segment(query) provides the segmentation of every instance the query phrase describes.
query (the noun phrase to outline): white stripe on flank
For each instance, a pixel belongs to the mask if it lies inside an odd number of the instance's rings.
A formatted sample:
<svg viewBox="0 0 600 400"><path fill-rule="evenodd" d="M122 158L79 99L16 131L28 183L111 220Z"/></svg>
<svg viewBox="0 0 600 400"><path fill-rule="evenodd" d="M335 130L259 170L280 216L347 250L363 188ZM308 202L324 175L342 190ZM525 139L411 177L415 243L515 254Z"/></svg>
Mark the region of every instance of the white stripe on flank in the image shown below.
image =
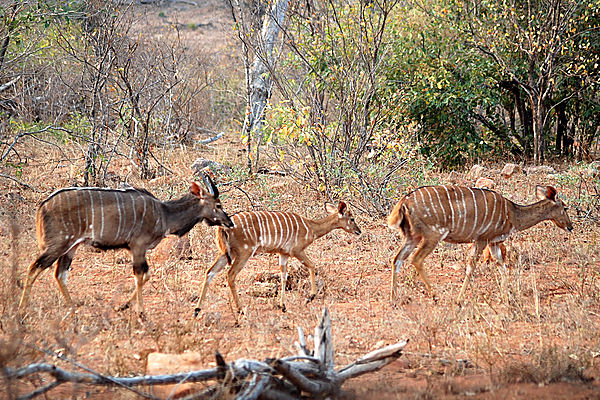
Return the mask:
<svg viewBox="0 0 600 400"><path fill-rule="evenodd" d="M57 213L59 215L60 221L60 232L67 231L67 230L64 218L63 219L64 210L62 210L62 196L56 196L55 200L58 204L56 208L61 211Z"/></svg>
<svg viewBox="0 0 600 400"><path fill-rule="evenodd" d="M482 233L485 234L487 233L493 221L494 214L496 210L496 206L497 200L494 195L493 198L493 207L489 222L484 228Z"/></svg>
<svg viewBox="0 0 600 400"><path fill-rule="evenodd" d="M123 239L125 239L125 231L127 227L128 220L127 211L127 207L125 202L126 200L124 196L119 196L119 208L122 213L123 217L122 218L122 222L121 234L123 235Z"/></svg>
<svg viewBox="0 0 600 400"><path fill-rule="evenodd" d="M67 201L67 206L65 210L62 212L66 211L66 214L70 217L65 221L65 225L66 231L69 235L75 235L73 224L70 218L71 216L72 210L70 204L70 196L65 196Z"/></svg>
<svg viewBox="0 0 600 400"><path fill-rule="evenodd" d="M483 228L483 224L484 225L488 215L488 207L487 196L485 191L480 189L479 192L483 197L483 201L485 206L485 213L483 216L480 227L479 228L477 231L477 235L480 236L483 232L480 230Z"/></svg>
<svg viewBox="0 0 600 400"><path fill-rule="evenodd" d="M260 212L255 212L255 216L256 215L259 227L259 239L257 244L261 247L264 245L264 235L262 219L260 214L258 213Z"/></svg>
<svg viewBox="0 0 600 400"><path fill-rule="evenodd" d="M271 247L273 247L275 240L276 229L275 228L274 223L272 220L272 213L270 212L265 212L265 219L269 233L268 235L269 245Z"/></svg>
<svg viewBox="0 0 600 400"><path fill-rule="evenodd" d="M478 211L475 194L473 190L471 188L467 188L471 193L472 194L474 210L474 218L471 222L472 224L472 228L470 233L468 237L469 239L473 239L473 234L475 230L477 221L478 219Z"/></svg>
<svg viewBox="0 0 600 400"><path fill-rule="evenodd" d="M265 242L265 247L269 246L271 243L271 229L269 229L269 222L266 215L264 211L261 211L260 214L262 223L265 230L265 237L264 244Z"/></svg>
<svg viewBox="0 0 600 400"><path fill-rule="evenodd" d="M272 215L277 219L277 223L279 227L278 233L278 237L279 239L277 242L277 246L280 250L283 243L283 225L281 222L281 220L278 212L276 212Z"/></svg>
<svg viewBox="0 0 600 400"><path fill-rule="evenodd" d="M85 202L84 202L82 207L85 211L85 225L83 229L83 235L85 235L85 233L89 228L89 219L87 210L86 206L90 205ZM90 236L91 238L91 234L90 232Z"/></svg>
<svg viewBox="0 0 600 400"><path fill-rule="evenodd" d="M418 210L419 207L419 203L416 194L416 193L421 191L418 190L413 193L412 197L415 204L415 206ZM424 202L422 194L420 193L421 195L421 201L423 204L423 209L424 207Z"/></svg>
<svg viewBox="0 0 600 400"><path fill-rule="evenodd" d="M497 208L497 212L498 214L496 223L494 225L494 229L498 232L499 224L503 219L502 212L502 207L504 200L502 196L498 194L495 194L495 202L496 200L498 206Z"/></svg>
<svg viewBox="0 0 600 400"><path fill-rule="evenodd" d="M91 238L94 242L95 238L95 232L94 234L95 226L95 218L94 203L92 194L92 190L88 190L88 194L90 199L90 205L92 218L91 225Z"/></svg>
<svg viewBox="0 0 600 400"><path fill-rule="evenodd" d="M137 211L135 205L135 198L130 191L129 194L132 203L133 219L133 223L128 235L127 242L129 242L137 223Z"/></svg>
<svg viewBox="0 0 600 400"><path fill-rule="evenodd" d="M137 230L137 235L140 235L142 228L144 225L145 217L147 206L147 201L146 196L142 195L143 203L143 211L138 231Z"/></svg>
<svg viewBox="0 0 600 400"><path fill-rule="evenodd" d="M504 218L503 228L505 228L507 223L511 224L510 223L510 219L508 209L508 200L505 199L504 202ZM514 229L514 225L512 228Z"/></svg>
<svg viewBox="0 0 600 400"><path fill-rule="evenodd" d="M437 219L438 216L433 203L433 199L428 189L428 187L425 187L423 188L427 194L429 198L429 204L430 204L432 209L432 213L431 215Z"/></svg>
<svg viewBox="0 0 600 400"><path fill-rule="evenodd" d="M114 240L115 244L119 243L121 228L122 215L119 200L120 195L116 192L114 192L116 208L118 213L119 219L119 220L116 233ZM155 222L158 223L158 220Z"/></svg>
<svg viewBox="0 0 600 400"><path fill-rule="evenodd" d="M425 214L426 217L430 217L431 215L429 211L429 208L423 194L425 188L420 188L422 189L418 189L417 191L421 197Z"/></svg>
<svg viewBox="0 0 600 400"><path fill-rule="evenodd" d="M287 248L287 251L291 251L294 247L294 243L292 243L292 236L294 233L292 218L290 214L291 213L285 213L285 222L288 229L287 235L285 237L285 244Z"/></svg>
<svg viewBox="0 0 600 400"><path fill-rule="evenodd" d="M275 219L276 215L275 212L269 212L269 216L271 220L273 229L272 236L273 234L272 241L273 239L272 246L276 248L277 248L278 244L280 240L280 229L278 229L278 225L275 223Z"/></svg>
<svg viewBox="0 0 600 400"><path fill-rule="evenodd" d="M255 249L258 244L259 239L259 235L257 231L257 226L258 222L254 222L255 213L251 212L247 213L244 213L244 217L248 217L249 221L248 226L252 229L253 235L253 245Z"/></svg>
<svg viewBox="0 0 600 400"><path fill-rule="evenodd" d="M503 224L502 223L504 219L503 213L502 210L502 206L501 206L498 211L498 219L495 225L495 230L498 231ZM501 196L497 194L497 200L501 202L505 205L506 205L506 203L505 199Z"/></svg>
<svg viewBox="0 0 600 400"><path fill-rule="evenodd" d="M100 203L101 220L100 237L101 239L104 238L104 212L103 197L100 193L99 195Z"/></svg>
<svg viewBox="0 0 600 400"><path fill-rule="evenodd" d="M294 237L292 245L292 247L295 247L297 245L298 241L298 236L300 228L300 224L297 219L299 217L295 214L293 213L289 214L292 216L296 225L294 231Z"/></svg>
<svg viewBox="0 0 600 400"><path fill-rule="evenodd" d="M461 187L457 189L459 189L461 194L461 198L463 207L463 212L461 216L462 219L461 234L464 234L465 232L467 217L467 208L465 200L464 192L464 188Z"/></svg>
<svg viewBox="0 0 600 400"><path fill-rule="evenodd" d="M282 222L282 249L286 249L288 244L290 228L289 230L288 216L285 212L281 212Z"/></svg>
<svg viewBox="0 0 600 400"><path fill-rule="evenodd" d="M261 212L262 216L263 216L263 220L266 232L265 239L265 245L267 246L271 246L271 240L272 240L271 236L272 236L270 224L268 218L268 213L266 212Z"/></svg>
<svg viewBox="0 0 600 400"><path fill-rule="evenodd" d="M268 212L270 227L272 227L271 234L271 245L272 247L276 247L278 239L278 232L277 227L275 223L275 216L273 212Z"/></svg>
<svg viewBox="0 0 600 400"><path fill-rule="evenodd" d="M432 187L432 189L435 193L439 204L442 211L443 216L443 220L442 225L446 225L447 224L447 220L446 211L444 206L441 201L441 199L438 192L439 187Z"/></svg>
<svg viewBox="0 0 600 400"><path fill-rule="evenodd" d="M79 231L74 233L77 235L75 236L79 236L84 235L85 231L85 227L84 226L83 228L81 215L82 211L82 207L80 206L79 193L75 193L75 196L77 200L77 208L78 220L79 224L78 227Z"/></svg>
<svg viewBox="0 0 600 400"><path fill-rule="evenodd" d="M453 206L452 201L452 200L450 197L450 193L447 187L445 186L443 186L443 187L446 192L446 193L448 200L448 204L450 205L451 213L450 230L454 230L455 215Z"/></svg>
<svg viewBox="0 0 600 400"><path fill-rule="evenodd" d="M300 220L302 223L306 231L305 235L305 239L308 240L309 240L309 233L311 233L303 217L299 216Z"/></svg>
<svg viewBox="0 0 600 400"><path fill-rule="evenodd" d="M245 220L248 226L248 233L247 237L249 237L251 242L255 247L258 241L258 234L256 230L256 225L253 218L253 213L243 213L244 220Z"/></svg>
<svg viewBox="0 0 600 400"><path fill-rule="evenodd" d="M273 246L278 249L278 243L280 242L281 230L278 225L275 221L276 217L277 217L275 212L270 212L269 214L272 221L273 231Z"/></svg>

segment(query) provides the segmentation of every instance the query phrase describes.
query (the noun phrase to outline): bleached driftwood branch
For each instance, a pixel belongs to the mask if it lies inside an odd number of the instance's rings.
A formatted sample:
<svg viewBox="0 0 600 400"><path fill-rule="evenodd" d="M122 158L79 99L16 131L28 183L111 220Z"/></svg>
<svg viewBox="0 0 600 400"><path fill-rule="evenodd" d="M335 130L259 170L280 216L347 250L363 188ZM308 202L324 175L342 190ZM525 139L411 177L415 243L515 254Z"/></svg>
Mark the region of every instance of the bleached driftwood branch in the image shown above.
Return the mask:
<svg viewBox="0 0 600 400"><path fill-rule="evenodd" d="M65 382L84 384L119 386L130 388L137 386L159 385L195 382L218 381L216 385L187 397L196 399L212 397L224 389L237 399L298 399L301 393L310 393L311 397L320 398L336 395L345 381L363 374L376 371L400 357L408 341L404 340L397 343L371 352L335 371L333 352L333 341L331 332L331 320L327 308L325 308L320 322L315 329L313 352L308 350L302 328L298 329L299 340L296 344L300 354L278 359L268 359L264 361L240 359L227 364L220 354L216 353L216 368L175 374L131 377L115 377L92 373L84 373L70 372L50 364L42 363L32 364L20 369L5 369L3 375L5 379L18 380L33 374L46 373L53 377L55 381L20 398L29 399L43 394Z"/></svg>
<svg viewBox="0 0 600 400"><path fill-rule="evenodd" d="M21 77L22 76L17 76L17 77L10 81L2 85L0 85L0 92L2 92L14 85Z"/></svg>
<svg viewBox="0 0 600 400"><path fill-rule="evenodd" d="M223 137L224 136L224 132L218 132L213 136L206 139L200 140L197 142L200 144L205 145L213 142Z"/></svg>

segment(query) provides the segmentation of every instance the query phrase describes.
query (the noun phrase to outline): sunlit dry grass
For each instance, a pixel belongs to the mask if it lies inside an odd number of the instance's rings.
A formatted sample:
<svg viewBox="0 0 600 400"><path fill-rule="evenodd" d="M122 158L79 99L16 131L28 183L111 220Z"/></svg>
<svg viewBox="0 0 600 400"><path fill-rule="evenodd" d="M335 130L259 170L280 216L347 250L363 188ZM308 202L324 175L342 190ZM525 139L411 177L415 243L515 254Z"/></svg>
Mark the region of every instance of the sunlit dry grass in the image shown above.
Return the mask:
<svg viewBox="0 0 600 400"><path fill-rule="evenodd" d="M562 379L582 379L598 373L593 360L598 356L600 299L597 225L573 217L577 231L570 235L545 222L508 240L509 258L505 294L500 284L502 276L495 264L480 264L474 274L463 308L453 303L463 279L468 246L440 244L424 263L440 297L437 303L428 297L412 266L404 268L399 275L400 293L397 303L389 304L390 261L403 242L400 234L385 227L382 218L365 215L356 216L363 233L359 238L337 230L309 246L308 254L317 264L318 297L306 304L309 288L306 277L287 293L288 313L276 310L277 295L254 297L255 277L264 271L278 272L277 257L265 255L252 258L237 280L244 312L236 321L230 309L225 274L216 277L208 291L205 310L196 320L192 315L202 274L218 254L214 245L214 229L199 225L189 233L193 259L179 259L168 252L153 251L148 256L152 277L144 289L148 320L140 322L132 311L114 312L133 290L130 257L126 251L98 252L83 246L77 253L68 283L78 307L73 313L66 309L49 269L35 283L24 324L17 324L16 305L20 289L9 279L2 281L2 364L14 367L43 359L72 369L71 365L42 352L57 353L92 367L102 373L123 375L144 373L146 354L155 351L172 352L195 351L201 353L208 368L217 349L228 359L277 357L292 353L296 326L313 327L323 305L331 308L336 348L336 363L342 365L381 345L407 338L411 340L402 366L380 372L395 382L387 392L392 398L408 391L426 397L443 389L452 394L460 377L481 376L476 386L485 391L518 381L550 382ZM15 193L17 200L3 202L2 274L11 276L14 263L17 267L16 275L22 281L26 267L37 255L33 220L36 204L58 187L71 185L70 178L61 171L76 170L78 163L55 166L60 155L47 148L49 162L29 165L22 178L40 191L35 192L1 180L2 193ZM258 176L250 181L219 174L225 209L230 213L254 208L294 211L312 218L324 217L323 200L317 192L306 191L304 185L285 177ZM144 183L130 173L128 183L144 187L163 200L185 193L192 177L189 166L198 155L233 166L235 175L245 160L233 144L205 149L172 149L164 156L174 175ZM498 191L522 203L534 202L534 183L552 183L552 177L518 177L499 182ZM17 241L11 241L11 233L6 228L12 219L18 221ZM417 383L431 373L446 379ZM569 199L569 188L558 187L559 193ZM413 389L402 389L403 376L409 383ZM359 379L375 384L380 377ZM296 261L291 261L291 270L302 268ZM459 175L468 184L469 178L464 172ZM469 360L468 367L456 360ZM360 393L362 384L354 388Z"/></svg>

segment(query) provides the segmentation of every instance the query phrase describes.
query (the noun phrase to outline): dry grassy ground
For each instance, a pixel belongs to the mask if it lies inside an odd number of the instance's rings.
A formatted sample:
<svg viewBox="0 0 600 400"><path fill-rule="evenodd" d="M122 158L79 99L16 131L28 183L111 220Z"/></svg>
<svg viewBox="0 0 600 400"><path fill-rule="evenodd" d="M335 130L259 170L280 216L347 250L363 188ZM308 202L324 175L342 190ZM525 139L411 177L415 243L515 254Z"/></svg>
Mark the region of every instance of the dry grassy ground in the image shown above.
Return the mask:
<svg viewBox="0 0 600 400"><path fill-rule="evenodd" d="M213 241L214 229L199 225L191 232L192 258L182 260L170 254L168 246L160 246L148 255L153 276L144 289L147 320L141 323L131 311L115 312L114 308L124 302L133 287L129 254L125 251L97 252L83 245L77 253L68 282L73 296L80 304L73 314L65 308L50 270L40 276L33 289L32 299L24 325L17 324L16 305L19 293L10 276L21 277L36 253L34 218L36 204L56 188L70 185L78 165L59 161L63 155L55 149L25 146L21 150L33 161L46 154L45 162L32 162L23 170L23 180L37 188L35 192L2 180L2 275L2 357L10 367L42 360L54 362L73 370L73 366L43 354L42 350L59 353L104 373L121 375L144 374L146 354L155 351L179 353L188 350L203 353L208 368L217 349L228 359L277 357L292 353L296 327L313 328L323 306L329 307L333 321L337 363L342 365L377 347L409 337L408 354L389 368L347 384L348 396L379 398L449 397L471 395L477 398L569 397L581 393L582 398L600 397L598 360L600 325L598 227L574 216L575 232L569 235L547 221L509 240L508 302L503 301L496 266L483 264L477 269L464 307L453 304L464 275L465 245L440 245L425 263L440 296L437 305L426 294L412 267L405 268L400 275L401 298L393 305L388 301L390 261L401 244L401 236L384 226L384 220L367 215L355 216L364 233L358 237L336 230L313 244L307 252L317 264L319 293L314 301L306 303L310 285L305 277L286 297L288 313L278 311L275 291L268 297L255 297L259 290L254 278L261 272L278 270L277 256L254 256L238 279L244 311L237 325L228 305L229 294L223 273L210 286L204 311L196 320L192 315L203 272L217 255ZM254 208L295 211L313 218L324 216L323 199L286 177L261 176L240 185L244 192L230 186L222 186L224 208L230 213ZM210 149L173 150L167 157L175 175L144 183L129 174L128 182L145 187L164 200L187 191L192 160L199 155L221 161L244 162L235 140L228 139ZM498 190L519 203L532 203L534 183L556 184L554 176L542 175L501 180L495 168L489 174L501 181ZM444 182L470 182L464 172L432 177ZM115 164L114 174L124 179L128 170ZM20 382L21 390L43 382ZM458 359L469 359L470 367L464 369ZM11 229L18 230L17 240L11 240ZM567 200L575 193L561 192ZM291 269L302 269L295 260ZM91 388L77 388L83 394Z"/></svg>
<svg viewBox="0 0 600 400"><path fill-rule="evenodd" d="M36 204L56 189L78 181L83 163L77 161L78 147L66 145L60 152L55 147L24 141L18 151L30 161L22 170L22 180L37 189L32 191L0 178L0 267L1 271L0 360L11 368L45 360L75 371L76 367L43 352L60 354L103 373L117 375L144 374L147 354L155 351L179 353L187 350L202 353L207 368L212 365L216 349L227 359L276 357L292 354L296 327L313 328L324 305L331 311L337 365L342 365L375 348L408 338L407 354L384 370L349 382L344 388L348 398L394 399L399 398L600 398L600 283L599 226L572 214L575 230L570 236L547 221L507 241L509 254L508 301L503 300L496 265L480 265L474 274L464 307L453 304L463 280L467 246L441 244L425 262L440 301L433 303L411 266L400 272L400 298L392 305L389 300L390 261L403 242L400 234L385 227L383 218L353 212L364 233L358 237L336 230L313 244L307 252L317 265L319 291L314 301L306 303L310 285L306 278L286 294L287 313L277 310L277 295L273 290L270 297L259 297L255 277L263 271L278 272L277 256L253 257L237 279L244 311L236 324L228 305L229 293L223 273L210 286L202 315L192 318L203 272L217 255L213 241L214 229L199 225L191 231L192 259L178 259L164 245L148 254L152 277L144 289L147 320L139 321L133 311L117 312L113 309L124 302L133 288L129 253L125 251L98 252L86 246L79 248L67 283L78 306L73 314L66 309L50 271L46 271L35 283L25 322L19 325L15 311L20 291L13 278L22 279L26 268L37 256L34 222ZM253 208L292 211L314 218L324 216L323 197L287 177L260 176L237 186L222 186L224 208L229 214ZM125 160L116 160L111 167L115 184L122 180L147 189L163 200L185 193L191 178L190 163L199 156L238 166L245 164L236 136L231 135L207 148L167 149L163 155L174 174L147 182L140 181ZM575 187L563 188L555 175L516 176L506 181L499 177L498 166L488 166L500 192L520 204L534 202L534 184L554 184L566 201L576 196ZM49 393L47 397L137 398L125 390L66 387ZM45 385L39 377L6 386L0 397ZM474 183L463 170L428 177L444 183ZM301 270L299 263L293 260L291 270ZM222 183L234 177L220 176ZM467 369L459 360L469 360Z"/></svg>

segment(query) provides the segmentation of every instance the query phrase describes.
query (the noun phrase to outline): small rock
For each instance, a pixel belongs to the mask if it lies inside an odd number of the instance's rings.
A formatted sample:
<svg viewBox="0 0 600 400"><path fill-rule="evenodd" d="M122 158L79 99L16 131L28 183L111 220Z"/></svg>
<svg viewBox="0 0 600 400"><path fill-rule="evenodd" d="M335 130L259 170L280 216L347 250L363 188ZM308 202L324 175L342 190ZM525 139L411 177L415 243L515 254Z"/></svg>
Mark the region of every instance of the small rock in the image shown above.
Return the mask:
<svg viewBox="0 0 600 400"><path fill-rule="evenodd" d="M493 189L495 185L495 183L492 179L481 177L479 178L478 178L474 186L480 188Z"/></svg>
<svg viewBox="0 0 600 400"><path fill-rule="evenodd" d="M207 168L211 170L216 173L219 172L230 172L231 168L223 164L210 160L202 158L198 158L192 163L191 168L196 174L200 174L200 172L204 172L203 170Z"/></svg>
<svg viewBox="0 0 600 400"><path fill-rule="evenodd" d="M525 171L528 175L533 174L554 174L558 172L552 167L550 166L531 166L533 167L529 167L525 168Z"/></svg>
<svg viewBox="0 0 600 400"><path fill-rule="evenodd" d="M599 172L598 167L598 166L594 164L591 164L585 168L582 172L583 176L587 178L592 178L598 175Z"/></svg>
<svg viewBox="0 0 600 400"><path fill-rule="evenodd" d="M476 164L471 167L471 168L468 175L473 179L478 178L482 176L485 170L485 169L483 166Z"/></svg>
<svg viewBox="0 0 600 400"><path fill-rule="evenodd" d="M501 173L504 178L509 178L515 174L523 172L520 166L516 164L511 163L507 163L502 170Z"/></svg>

